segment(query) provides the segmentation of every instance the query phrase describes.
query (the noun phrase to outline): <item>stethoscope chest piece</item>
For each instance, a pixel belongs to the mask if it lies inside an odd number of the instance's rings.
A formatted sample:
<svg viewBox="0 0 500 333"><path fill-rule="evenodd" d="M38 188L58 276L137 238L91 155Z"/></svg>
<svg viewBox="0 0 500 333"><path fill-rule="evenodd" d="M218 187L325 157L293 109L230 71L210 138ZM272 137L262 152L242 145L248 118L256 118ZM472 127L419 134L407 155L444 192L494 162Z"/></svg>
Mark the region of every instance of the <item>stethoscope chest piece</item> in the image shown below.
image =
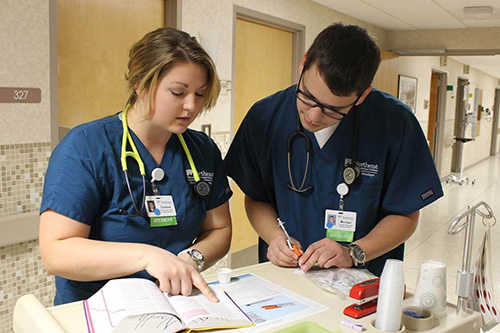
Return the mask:
<svg viewBox="0 0 500 333"><path fill-rule="evenodd" d="M200 180L196 182L193 187L195 194L199 197L203 197L207 196L210 192L210 186L206 181Z"/></svg>
<svg viewBox="0 0 500 333"><path fill-rule="evenodd" d="M350 164L344 168L343 173L343 178L344 182L348 185L351 185L359 175L360 173L359 169L356 165L352 164Z"/></svg>

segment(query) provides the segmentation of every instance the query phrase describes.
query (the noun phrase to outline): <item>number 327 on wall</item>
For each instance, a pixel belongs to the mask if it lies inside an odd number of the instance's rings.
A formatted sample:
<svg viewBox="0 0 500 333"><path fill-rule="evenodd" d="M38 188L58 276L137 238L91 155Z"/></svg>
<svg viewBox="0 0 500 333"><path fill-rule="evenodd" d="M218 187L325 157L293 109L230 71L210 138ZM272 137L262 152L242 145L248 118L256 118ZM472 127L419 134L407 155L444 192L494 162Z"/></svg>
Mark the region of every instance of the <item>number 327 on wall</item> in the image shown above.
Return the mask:
<svg viewBox="0 0 500 333"><path fill-rule="evenodd" d="M41 88L22 88L4 87L0 87L0 103L41 103Z"/></svg>

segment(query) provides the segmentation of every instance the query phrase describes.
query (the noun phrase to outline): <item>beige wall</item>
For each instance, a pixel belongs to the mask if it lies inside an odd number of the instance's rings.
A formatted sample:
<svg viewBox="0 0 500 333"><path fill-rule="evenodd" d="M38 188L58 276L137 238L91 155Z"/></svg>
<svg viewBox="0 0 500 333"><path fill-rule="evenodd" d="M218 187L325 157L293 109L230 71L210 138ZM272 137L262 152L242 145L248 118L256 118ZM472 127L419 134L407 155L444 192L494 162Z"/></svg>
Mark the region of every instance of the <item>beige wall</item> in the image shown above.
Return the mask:
<svg viewBox="0 0 500 333"><path fill-rule="evenodd" d="M49 2L37 0L2 0L0 10L0 43L1 47L0 58L0 87L17 87L40 88L42 92L41 103L31 104L1 104L2 118L0 125L0 144L14 144L40 142L50 142L50 80L49 73L50 69L49 13Z"/></svg>

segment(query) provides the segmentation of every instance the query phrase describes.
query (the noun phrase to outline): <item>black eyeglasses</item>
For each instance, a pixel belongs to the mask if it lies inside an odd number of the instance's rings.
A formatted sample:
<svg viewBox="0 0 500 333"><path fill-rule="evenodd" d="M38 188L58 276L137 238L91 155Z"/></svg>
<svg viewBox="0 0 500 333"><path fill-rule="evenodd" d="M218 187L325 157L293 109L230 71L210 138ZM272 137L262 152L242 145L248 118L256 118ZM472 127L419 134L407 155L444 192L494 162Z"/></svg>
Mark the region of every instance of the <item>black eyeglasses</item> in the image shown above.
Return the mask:
<svg viewBox="0 0 500 333"><path fill-rule="evenodd" d="M306 105L311 108L318 107L321 109L322 113L328 117L338 120L342 120L351 110L355 105L359 99L360 96L351 104L339 109L350 107L352 108L346 113L338 111L339 107L331 106L323 104L317 101L315 97L311 95L306 93L299 88L305 69L303 69L296 87L296 91L295 92L297 97L300 101Z"/></svg>

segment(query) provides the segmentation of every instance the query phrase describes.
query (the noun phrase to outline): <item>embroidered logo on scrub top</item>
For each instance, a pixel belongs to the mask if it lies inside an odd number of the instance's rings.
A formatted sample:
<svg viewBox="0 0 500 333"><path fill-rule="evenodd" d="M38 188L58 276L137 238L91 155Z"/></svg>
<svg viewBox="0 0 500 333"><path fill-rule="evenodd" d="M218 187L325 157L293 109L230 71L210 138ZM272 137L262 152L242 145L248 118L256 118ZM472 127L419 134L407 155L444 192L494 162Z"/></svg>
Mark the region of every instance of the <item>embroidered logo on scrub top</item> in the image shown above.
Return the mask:
<svg viewBox="0 0 500 333"><path fill-rule="evenodd" d="M376 176L378 174L379 168L378 164L373 164L366 162L355 161L355 165L359 168L360 172L361 175L364 176L372 178ZM351 159L349 158L345 158L345 166L349 165L351 163Z"/></svg>
<svg viewBox="0 0 500 333"><path fill-rule="evenodd" d="M214 172L209 172L202 170L197 172L202 180L207 182L212 185L213 179ZM190 169L188 169L184 171L186 171L186 175L187 179L190 184L194 184L195 182L193 174L193 171Z"/></svg>
<svg viewBox="0 0 500 333"><path fill-rule="evenodd" d="M422 200L424 201L425 200L428 198L433 196L434 195L434 191L433 193L432 189L430 189L428 190L422 194L420 195Z"/></svg>

